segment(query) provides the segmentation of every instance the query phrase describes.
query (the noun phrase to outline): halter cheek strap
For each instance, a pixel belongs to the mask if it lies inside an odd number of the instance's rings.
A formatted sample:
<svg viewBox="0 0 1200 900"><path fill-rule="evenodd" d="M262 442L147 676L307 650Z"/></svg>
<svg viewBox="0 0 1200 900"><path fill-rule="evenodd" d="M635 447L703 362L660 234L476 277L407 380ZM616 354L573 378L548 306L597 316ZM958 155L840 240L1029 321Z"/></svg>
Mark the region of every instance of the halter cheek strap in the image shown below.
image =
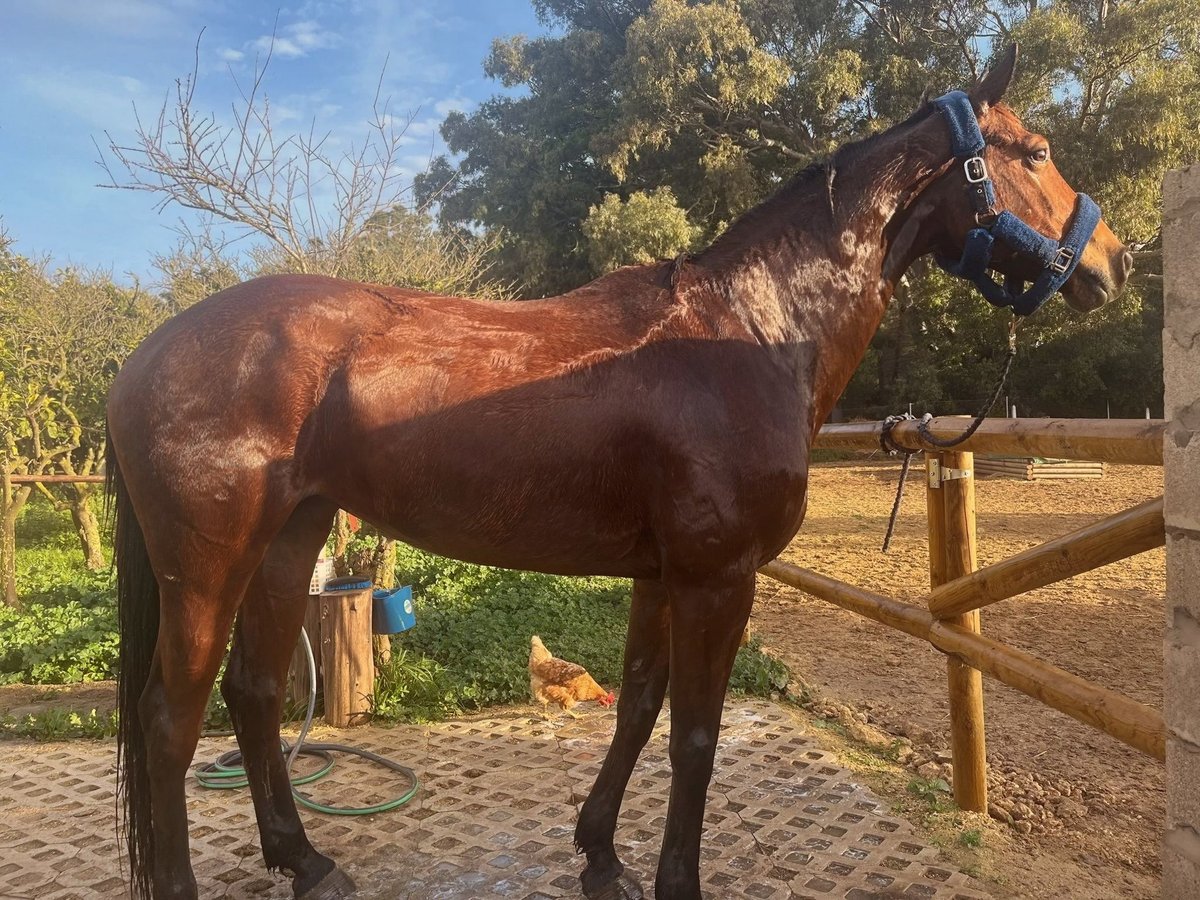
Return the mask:
<svg viewBox="0 0 1200 900"><path fill-rule="evenodd" d="M1072 220L1062 240L1056 241L1041 234L1009 211L997 212L995 192L982 155L986 145L969 98L962 91L953 91L932 101L946 120L950 133L952 154L961 162L968 187L968 193L979 227L968 231L960 260L937 257L938 264L947 272L972 282L989 302L999 307L1011 307L1016 314L1028 315L1035 311L1071 277L1101 217L1100 208L1086 194L1078 194ZM1043 270L1027 290L1022 279L1008 276L1002 285L989 275L992 254L998 239L1020 256L1034 258Z"/></svg>

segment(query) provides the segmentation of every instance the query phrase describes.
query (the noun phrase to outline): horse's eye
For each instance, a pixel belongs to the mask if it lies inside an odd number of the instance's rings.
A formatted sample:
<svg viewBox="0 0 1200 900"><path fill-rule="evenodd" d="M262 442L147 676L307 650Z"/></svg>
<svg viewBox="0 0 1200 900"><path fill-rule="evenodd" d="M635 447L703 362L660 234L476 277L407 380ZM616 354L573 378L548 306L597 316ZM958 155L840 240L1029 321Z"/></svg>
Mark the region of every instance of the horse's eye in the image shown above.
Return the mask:
<svg viewBox="0 0 1200 900"><path fill-rule="evenodd" d="M1041 147L1031 152L1028 157L1029 161L1034 164L1039 165L1045 164L1049 158L1049 148L1045 147Z"/></svg>

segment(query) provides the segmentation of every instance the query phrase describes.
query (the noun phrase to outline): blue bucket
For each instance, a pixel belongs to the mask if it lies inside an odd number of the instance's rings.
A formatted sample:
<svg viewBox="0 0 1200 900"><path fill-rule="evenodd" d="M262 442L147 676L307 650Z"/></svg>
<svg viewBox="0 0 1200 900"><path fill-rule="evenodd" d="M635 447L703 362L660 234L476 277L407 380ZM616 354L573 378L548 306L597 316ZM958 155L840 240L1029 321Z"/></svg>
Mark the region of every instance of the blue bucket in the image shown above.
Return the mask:
<svg viewBox="0 0 1200 900"><path fill-rule="evenodd" d="M412 598L412 586L405 586L392 591L376 589L373 593L372 627L375 634L392 634L405 631L415 626L415 617Z"/></svg>

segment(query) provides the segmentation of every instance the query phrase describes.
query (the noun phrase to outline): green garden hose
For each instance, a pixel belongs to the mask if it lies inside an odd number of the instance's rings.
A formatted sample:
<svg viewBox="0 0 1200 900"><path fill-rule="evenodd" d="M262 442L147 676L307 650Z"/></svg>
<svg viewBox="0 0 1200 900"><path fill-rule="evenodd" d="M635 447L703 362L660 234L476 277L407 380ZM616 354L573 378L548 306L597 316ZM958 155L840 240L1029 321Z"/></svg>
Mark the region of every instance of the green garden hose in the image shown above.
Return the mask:
<svg viewBox="0 0 1200 900"><path fill-rule="evenodd" d="M294 798L304 807L327 814L349 816L369 815L389 811L404 805L414 797L419 788L418 778L412 769L386 757L358 748L332 743L304 743L313 721L316 703L315 660L307 633L302 629L301 634L309 667L309 699L305 721L295 744L290 745L283 741L283 752L288 755L287 768ZM297 786L315 782L326 776L334 767L333 752L352 754L376 763L401 774L411 783L408 790L396 798L366 807L336 807L318 803L297 790ZM210 789L231 789L245 787L249 782L244 768L241 750L233 750L222 755L216 761L196 768L196 778L201 786ZM290 777L295 760L300 755L318 757L323 763L316 771L302 776Z"/></svg>

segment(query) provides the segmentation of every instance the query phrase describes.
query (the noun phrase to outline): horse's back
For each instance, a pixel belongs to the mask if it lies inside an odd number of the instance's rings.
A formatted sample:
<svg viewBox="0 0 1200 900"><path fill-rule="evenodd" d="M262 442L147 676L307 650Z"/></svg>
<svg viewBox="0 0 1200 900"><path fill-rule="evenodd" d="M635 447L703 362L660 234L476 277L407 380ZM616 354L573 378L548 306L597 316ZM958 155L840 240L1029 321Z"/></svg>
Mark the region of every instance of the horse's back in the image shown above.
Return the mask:
<svg viewBox="0 0 1200 900"><path fill-rule="evenodd" d="M676 529L675 543L702 546L710 536L744 533L739 512L758 491L784 498L803 474L802 426L778 415L780 393L799 386L753 343L726 333L733 325L707 318L703 306L674 297L653 268L623 270L565 297L517 303L487 302L309 276L274 276L237 285L189 309L160 329L131 357L109 397L112 429L121 462L152 461L132 477L132 490L165 494L176 517L205 518L199 508L260 502L268 525L307 496L321 495L414 543L457 557L517 567L649 575L658 567L668 518ZM778 512L783 531L796 516L789 504Z"/></svg>
<svg viewBox="0 0 1200 900"><path fill-rule="evenodd" d="M109 425L118 457L130 472L131 489L138 492L140 478L148 482L143 490L193 496L198 489L218 498L253 489L269 490L292 502L312 486L302 482L298 447L304 430L317 431L339 416L362 409L361 398L379 392L370 383L407 386L407 403L394 392L388 415L406 421L436 408L537 378L546 367L560 369L593 352L612 354L639 327L629 310L647 307L637 290L592 297L581 303L569 297L523 303L497 303L306 275L261 277L221 291L172 318L147 338L127 360L109 393ZM353 408L339 409L329 389L353 381L356 396L338 398Z"/></svg>

